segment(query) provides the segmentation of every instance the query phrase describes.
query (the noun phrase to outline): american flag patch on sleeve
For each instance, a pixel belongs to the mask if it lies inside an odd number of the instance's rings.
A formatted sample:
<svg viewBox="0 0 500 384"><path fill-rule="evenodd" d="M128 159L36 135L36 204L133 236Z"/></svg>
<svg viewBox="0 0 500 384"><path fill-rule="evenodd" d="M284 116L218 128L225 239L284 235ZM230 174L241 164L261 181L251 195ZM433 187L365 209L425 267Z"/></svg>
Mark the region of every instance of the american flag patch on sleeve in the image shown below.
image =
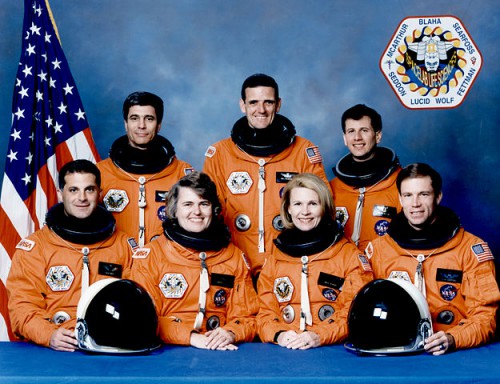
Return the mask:
<svg viewBox="0 0 500 384"><path fill-rule="evenodd" d="M481 243L474 244L471 248L476 257L479 262L482 262L494 259L493 255L487 243L485 242L481 242Z"/></svg>
<svg viewBox="0 0 500 384"><path fill-rule="evenodd" d="M323 160L320 152L318 147L316 146L312 146L314 147L310 147L306 148L306 153L310 162L313 164L321 163Z"/></svg>
<svg viewBox="0 0 500 384"><path fill-rule="evenodd" d="M367 272L372 272L372 268L370 263L368 259L365 255L360 254L358 257L361 263L361 265L364 271Z"/></svg>

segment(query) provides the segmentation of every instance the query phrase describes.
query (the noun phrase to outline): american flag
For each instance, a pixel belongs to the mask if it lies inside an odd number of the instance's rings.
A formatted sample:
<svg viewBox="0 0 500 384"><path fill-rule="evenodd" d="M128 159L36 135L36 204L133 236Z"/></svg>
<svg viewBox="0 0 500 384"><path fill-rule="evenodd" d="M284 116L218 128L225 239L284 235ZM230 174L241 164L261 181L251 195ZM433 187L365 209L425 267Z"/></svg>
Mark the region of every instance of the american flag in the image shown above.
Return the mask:
<svg viewBox="0 0 500 384"><path fill-rule="evenodd" d="M19 241L44 225L46 210L57 202L56 188L58 171L66 162L79 158L88 159L95 162L100 159L94 143L81 100L60 43L56 27L53 21L48 0L25 0L21 55L13 93L11 130L0 199L0 227L2 231L0 239L0 340L14 339L9 324L7 306L6 281L15 247Z"/></svg>
<svg viewBox="0 0 500 384"><path fill-rule="evenodd" d="M306 153L310 162L313 164L321 163L323 161L322 156L317 146L312 146L314 147L310 147L306 148Z"/></svg>
<svg viewBox="0 0 500 384"><path fill-rule="evenodd" d="M472 250L474 253L476 257L479 262L482 262L490 260L494 260L494 257L490 249L488 244L485 242L481 242L476 244L472 245Z"/></svg>

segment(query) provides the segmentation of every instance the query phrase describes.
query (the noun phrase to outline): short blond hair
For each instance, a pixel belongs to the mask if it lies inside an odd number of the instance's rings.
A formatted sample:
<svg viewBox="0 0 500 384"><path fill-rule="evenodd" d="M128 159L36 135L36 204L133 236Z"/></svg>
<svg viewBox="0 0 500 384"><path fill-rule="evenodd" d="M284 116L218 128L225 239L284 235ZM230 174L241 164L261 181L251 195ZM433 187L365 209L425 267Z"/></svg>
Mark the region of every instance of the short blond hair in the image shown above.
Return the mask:
<svg viewBox="0 0 500 384"><path fill-rule="evenodd" d="M320 177L310 173L302 173L294 176L285 186L282 197L280 213L284 227L289 229L294 227L292 219L288 211L290 204L290 198L291 192L294 188L298 188L300 187L310 189L317 193L322 211L322 220L324 219L335 220L335 207L330 189Z"/></svg>

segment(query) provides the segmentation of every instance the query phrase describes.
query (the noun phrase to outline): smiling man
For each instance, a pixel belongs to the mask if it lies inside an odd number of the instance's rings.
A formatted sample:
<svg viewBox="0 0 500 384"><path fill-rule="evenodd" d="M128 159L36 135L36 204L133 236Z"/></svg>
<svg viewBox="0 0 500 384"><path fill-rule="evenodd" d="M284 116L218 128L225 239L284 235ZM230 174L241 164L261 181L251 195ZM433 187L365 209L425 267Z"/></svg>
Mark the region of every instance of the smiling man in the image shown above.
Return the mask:
<svg viewBox="0 0 500 384"><path fill-rule="evenodd" d="M495 278L494 258L487 243L463 229L459 219L451 209L439 205L442 199L442 182L440 174L428 165L423 163L415 163L404 168L397 177L397 185L403 210L391 221L387 234L374 240L367 248L366 252L370 260L375 278L399 278L412 282L426 297L432 317L433 328L435 333L427 339L424 348L436 356L455 349L469 348L491 341L495 331L495 316L500 294Z"/></svg>
<svg viewBox="0 0 500 384"><path fill-rule="evenodd" d="M74 351L78 345L74 332L78 302L83 291L94 282L109 277L126 278L130 272L132 249L124 232L116 231L114 217L99 204L101 175L96 165L87 160L75 160L64 165L60 170L58 195L60 202L51 208L47 213L45 226L28 237L20 241L16 248L7 282L7 288L9 295L9 310L14 332L20 339L30 341L60 351Z"/></svg>
<svg viewBox="0 0 500 384"><path fill-rule="evenodd" d="M373 109L362 104L357 104L344 112L341 119L344 142L350 153L341 158L333 169L335 177L329 182L333 191L338 220L342 223L346 237L350 238L360 249L364 250L369 241L384 234L387 230L390 221L400 208L397 190L395 182L397 174L400 170L399 160L394 151L388 148L378 146L382 138L382 120L380 115Z"/></svg>
<svg viewBox="0 0 500 384"><path fill-rule="evenodd" d="M158 134L162 126L164 108L162 99L157 95L147 92L134 92L127 97L123 105L123 116L126 135L121 136L112 144L108 158L98 163L103 179L103 202L108 211L112 212L117 222L117 227L136 239L140 247L162 233L162 223L165 218L165 197L170 187L182 177L193 171L192 166L176 158L174 148L170 141Z"/></svg>
<svg viewBox="0 0 500 384"><path fill-rule="evenodd" d="M316 174L327 182L319 149L311 142L297 135L295 128L289 119L277 113L281 110L281 100L277 83L272 77L264 74L254 74L245 80L241 89L240 109L245 115L234 124L230 137L210 146L205 153L204 172L208 174L216 184L225 220L231 231L235 244L243 250L250 260L253 278L257 276L270 249L273 240L283 228L280 213L280 193L288 181L296 174L305 172Z"/></svg>

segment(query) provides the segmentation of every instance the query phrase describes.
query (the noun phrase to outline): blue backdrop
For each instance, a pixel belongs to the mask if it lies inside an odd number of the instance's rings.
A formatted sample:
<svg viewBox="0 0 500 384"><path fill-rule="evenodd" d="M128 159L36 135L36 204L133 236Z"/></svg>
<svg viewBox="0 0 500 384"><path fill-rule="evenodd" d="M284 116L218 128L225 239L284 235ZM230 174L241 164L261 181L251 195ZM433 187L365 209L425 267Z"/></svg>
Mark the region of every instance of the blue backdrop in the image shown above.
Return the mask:
<svg viewBox="0 0 500 384"><path fill-rule="evenodd" d="M346 150L341 137L340 116L344 110L357 103L364 103L377 109L382 114L384 125L382 144L396 149L403 165L417 161L431 163L444 177L444 202L460 215L465 228L487 240L498 259L500 254L499 219L500 132L499 91L500 78L499 51L499 6L496 0L454 1L344 0L314 1L283 0L238 2L225 0L144 0L139 2L134 0L51 0L50 4L58 27L63 47L79 91L101 156L105 158L113 140L124 133L121 111L123 99L134 90L148 90L163 96L166 110L162 133L173 142L179 157L202 169L205 149L208 145L228 135L234 121L241 116L238 104L241 82L249 75L256 72L268 73L277 79L283 100L282 112L294 122L300 135L307 137L320 146L328 177L332 177L331 167ZM483 67L464 102L458 108L442 110L409 110L401 104L379 70L379 60L401 20L408 16L453 15L461 20L482 52ZM5 159L10 130L12 94L20 52L23 9L23 1L0 0L0 158ZM4 163L2 159L0 172L3 176Z"/></svg>

